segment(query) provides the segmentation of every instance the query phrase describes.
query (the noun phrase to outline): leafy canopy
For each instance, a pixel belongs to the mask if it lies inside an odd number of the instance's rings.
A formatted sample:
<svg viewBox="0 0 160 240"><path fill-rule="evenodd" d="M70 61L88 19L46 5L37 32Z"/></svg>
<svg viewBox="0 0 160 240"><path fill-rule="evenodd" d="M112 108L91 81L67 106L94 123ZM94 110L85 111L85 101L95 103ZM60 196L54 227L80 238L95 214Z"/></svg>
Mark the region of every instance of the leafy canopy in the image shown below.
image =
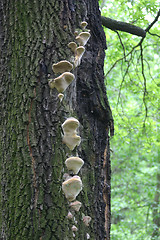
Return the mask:
<svg viewBox="0 0 160 240"><path fill-rule="evenodd" d="M137 240L160 239L160 236L157 230L158 226L156 219L160 219L158 209L160 206L159 172L160 166L160 106L160 70L159 72L160 60L159 56L160 50L160 22L157 21L146 35L142 44L134 48L139 43L142 38L123 32L115 32L108 29L104 28L108 47L106 54L105 65L106 87L115 122L115 135L111 141L112 161L112 219L111 240ZM159 9L159 1L155 0L149 1L145 0L141 1L128 0L121 1L115 0L112 2L104 1L100 1L101 15L117 20L131 23L144 29L148 27L155 18ZM156 196L159 196L158 201Z"/></svg>

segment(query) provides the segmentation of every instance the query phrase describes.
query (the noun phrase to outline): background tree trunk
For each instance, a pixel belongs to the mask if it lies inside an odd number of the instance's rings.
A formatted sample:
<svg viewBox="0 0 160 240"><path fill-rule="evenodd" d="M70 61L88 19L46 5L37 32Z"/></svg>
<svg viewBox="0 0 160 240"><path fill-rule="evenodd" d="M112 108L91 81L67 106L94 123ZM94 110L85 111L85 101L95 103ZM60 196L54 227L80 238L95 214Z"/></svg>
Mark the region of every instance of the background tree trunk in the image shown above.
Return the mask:
<svg viewBox="0 0 160 240"><path fill-rule="evenodd" d="M0 151L1 159L0 165L1 181L1 206L0 217L1 239L35 239L54 240L73 239L71 228L75 224L78 228L75 239L87 239L86 234L90 234L90 239L110 239L110 177L109 130L112 123L112 117L105 90L103 79L103 72L104 50L106 46L104 33L101 24L97 0L74 1L70 0L49 0L19 1L1 0L0 13L0 31L1 67L0 71L1 91L1 147ZM53 78L52 64L65 59L69 61L73 54L67 46L70 41L75 41L74 30L80 27L80 21L88 21L88 27L91 31L91 38L87 44L85 53L80 66L73 71L77 79L66 89L63 103L59 102L56 89L50 90L48 83L48 78ZM66 170L64 162L67 157L73 155L77 155L86 161L80 173L84 188L77 198L82 204L81 211L74 216L77 222L66 219L69 208L68 203L61 189L64 174ZM77 118L80 122L79 134L82 138L81 145L72 152L62 142L62 135L61 124L70 116ZM93 220L88 228L84 225L82 219L83 214L91 216Z"/></svg>
<svg viewBox="0 0 160 240"><path fill-rule="evenodd" d="M157 174L157 182L155 195L154 200L154 204L153 202L152 208L153 222L155 226L154 225L154 230L152 234L152 238L150 239L154 239L153 240L157 238L158 239L160 235L160 213L159 209L160 195L160 174ZM158 151L158 156L160 156L160 153L159 155L160 151L159 153Z"/></svg>

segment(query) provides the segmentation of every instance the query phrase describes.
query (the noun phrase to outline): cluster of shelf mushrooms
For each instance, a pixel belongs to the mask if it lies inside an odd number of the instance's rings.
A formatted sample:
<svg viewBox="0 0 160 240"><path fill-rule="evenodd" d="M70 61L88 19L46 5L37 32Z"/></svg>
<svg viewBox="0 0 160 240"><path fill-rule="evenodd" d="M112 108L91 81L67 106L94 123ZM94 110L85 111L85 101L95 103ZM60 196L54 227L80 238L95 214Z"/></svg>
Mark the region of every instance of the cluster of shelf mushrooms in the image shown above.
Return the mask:
<svg viewBox="0 0 160 240"><path fill-rule="evenodd" d="M56 88L58 92L58 97L61 103L64 97L63 93L72 82L75 78L74 74L70 72L80 65L82 57L85 51L85 46L90 37L89 30L86 29L87 24L88 23L84 21L80 23L82 29L80 33L76 31L75 34L75 38L76 42L69 42L68 46L74 54L74 58L73 63L66 60L61 61L53 65L53 72L60 75L53 79L49 79L49 86L51 89ZM69 172L64 175L64 181L62 184L62 189L64 193L66 198L69 202L70 211L68 212L67 219L73 219L75 223L72 227L73 237L76 237L75 232L79 231L76 226L77 222L75 219L74 214L80 210L82 203L76 200L76 198L82 189L82 183L81 178L77 175L85 162L82 159L76 156L71 156L65 160L65 164ZM77 134L77 130L79 126L79 121L73 117L68 117L62 125L63 133L64 133L62 141L66 144L68 148L72 151L76 148L75 147L80 145L81 141L81 137ZM86 216L82 214L84 224L88 227L91 220L91 216ZM90 239L90 236L87 232L86 237L88 239Z"/></svg>

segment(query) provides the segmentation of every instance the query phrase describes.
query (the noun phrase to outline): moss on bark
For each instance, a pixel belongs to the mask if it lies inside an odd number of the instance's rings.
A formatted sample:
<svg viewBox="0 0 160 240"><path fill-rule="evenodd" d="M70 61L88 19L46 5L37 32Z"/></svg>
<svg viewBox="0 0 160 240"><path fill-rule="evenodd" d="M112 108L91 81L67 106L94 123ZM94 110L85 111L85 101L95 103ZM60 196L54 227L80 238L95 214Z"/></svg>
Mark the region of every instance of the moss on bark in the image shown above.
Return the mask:
<svg viewBox="0 0 160 240"><path fill-rule="evenodd" d="M77 154L84 159L85 165L80 174L84 185L83 191L78 197L82 202L82 211L76 214L79 229L76 235L76 239L86 239L86 233L90 233L91 239L105 239L105 220L108 221L107 238L109 240L109 232L110 220L105 219L105 205L110 209L110 200L104 202L102 193L104 188L106 175L103 171L104 150L109 143L107 130L112 120L103 82L103 65L105 42L104 34L100 24L100 17L97 0L76 2L67 0L63 1L50 0L46 1L35 0L31 2L27 0L19 1L2 0L0 27L0 34L3 35L1 43L1 59L3 63L0 72L2 102L1 129L1 140L0 153L2 160L0 164L1 178L1 212L0 217L1 239L10 239L72 239L71 226L75 223L66 219L69 207L61 189L64 174L66 170L64 164L65 159L72 154ZM66 91L63 103L59 103L56 90L50 90L48 84L48 78L56 77L52 71L52 64L64 59L70 60L72 54L67 44L74 39L74 30L80 27L80 22L84 20L88 21L92 37L86 48L86 52L79 68L74 71L76 79ZM67 117L76 116L81 123L80 132L82 143L78 149L71 152L62 142L62 134L61 125ZM85 227L82 221L82 212L93 217L90 227ZM110 173L108 169L108 184L110 184ZM106 160L110 169L109 154ZM110 189L106 194L110 195Z"/></svg>

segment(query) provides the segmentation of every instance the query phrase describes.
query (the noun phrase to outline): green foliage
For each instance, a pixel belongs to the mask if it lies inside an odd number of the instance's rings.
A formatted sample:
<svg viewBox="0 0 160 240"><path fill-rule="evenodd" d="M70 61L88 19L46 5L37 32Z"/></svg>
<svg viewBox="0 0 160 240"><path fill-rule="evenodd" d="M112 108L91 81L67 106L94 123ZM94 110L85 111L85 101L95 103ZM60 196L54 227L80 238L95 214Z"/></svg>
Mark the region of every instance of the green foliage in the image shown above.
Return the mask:
<svg viewBox="0 0 160 240"><path fill-rule="evenodd" d="M133 49L139 42L141 38L127 33L118 32L123 44L121 44L117 33L108 29L104 29L108 46L106 53L105 68L107 93L113 113L115 124L115 135L111 141L112 157L112 219L111 240L137 240L160 239L159 235L155 237L153 233L156 228L155 219L160 216L154 216L153 206L158 207L159 202L155 198L156 193L160 195L160 189L158 189L157 177L160 167L160 133L159 129L160 125L159 119L160 111L160 71L159 73L160 59L158 53L160 50L160 37L155 36L148 33L142 44L142 52L140 47ZM115 0L112 2L104 1L100 1L101 7L102 15L117 20L133 23L141 28L146 29L156 16L158 11L159 4L159 0L128 1L124 0L120 1ZM157 34L160 27L158 22L150 29L150 33ZM117 60L117 64L113 65Z"/></svg>

